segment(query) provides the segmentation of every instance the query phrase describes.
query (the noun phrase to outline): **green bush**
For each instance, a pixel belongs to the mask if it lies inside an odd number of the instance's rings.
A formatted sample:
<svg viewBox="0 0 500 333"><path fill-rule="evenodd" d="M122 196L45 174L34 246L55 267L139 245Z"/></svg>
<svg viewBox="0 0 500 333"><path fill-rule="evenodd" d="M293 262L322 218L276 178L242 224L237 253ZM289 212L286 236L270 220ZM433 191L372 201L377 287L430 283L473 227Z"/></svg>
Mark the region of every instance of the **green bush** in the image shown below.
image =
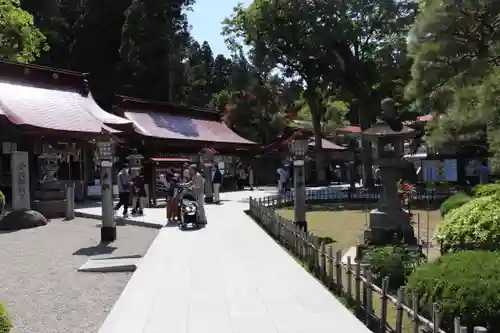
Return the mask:
<svg viewBox="0 0 500 333"><path fill-rule="evenodd" d="M435 237L441 248L442 253L447 252L453 252L465 250L495 250L500 249L500 201L497 196L482 197L475 198L462 206L448 213L443 220L438 224Z"/></svg>
<svg viewBox="0 0 500 333"><path fill-rule="evenodd" d="M479 197L495 195L500 195L500 183L493 183L489 184L481 184L476 186L473 190L473 194L475 197Z"/></svg>
<svg viewBox="0 0 500 333"><path fill-rule="evenodd" d="M10 320L9 315L6 310L3 304L1 302L0 304L0 333L9 333L12 328L12 324Z"/></svg>
<svg viewBox="0 0 500 333"><path fill-rule="evenodd" d="M471 200L472 198L464 192L460 191L449 197L441 204L440 209L441 214L443 217L448 213L453 210L460 207Z"/></svg>
<svg viewBox="0 0 500 333"><path fill-rule="evenodd" d="M406 284L407 277L424 259L420 253L408 249L402 245L396 245L392 246L387 246L370 248L364 251L363 261L369 265L375 277L376 284L381 285L381 278L388 277L389 279L389 288L395 290L401 286Z"/></svg>
<svg viewBox="0 0 500 333"><path fill-rule="evenodd" d="M419 298L419 310L426 318L431 318L432 303L437 301L442 319L441 328L447 332L453 332L453 317L461 316L462 325L470 327L477 326L484 326L488 328L488 332L500 332L500 273L500 253L494 252L474 252L470 251L445 255L433 262L421 265L410 275L406 289L409 295L414 291Z"/></svg>

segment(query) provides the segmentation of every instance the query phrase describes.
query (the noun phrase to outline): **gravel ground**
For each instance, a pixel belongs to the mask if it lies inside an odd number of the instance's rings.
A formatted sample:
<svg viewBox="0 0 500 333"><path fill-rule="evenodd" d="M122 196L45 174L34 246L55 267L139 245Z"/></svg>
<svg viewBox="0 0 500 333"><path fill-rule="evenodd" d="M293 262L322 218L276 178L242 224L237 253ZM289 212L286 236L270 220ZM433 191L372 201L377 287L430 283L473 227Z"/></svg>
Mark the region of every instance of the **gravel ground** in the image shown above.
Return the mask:
<svg viewBox="0 0 500 333"><path fill-rule="evenodd" d="M118 226L118 240L107 247L98 246L100 235L97 220L77 218L70 222L54 219L45 227L0 234L0 301L5 302L8 310L13 318L14 328L12 333L96 333L130 278L132 273L80 273L76 270L91 257L114 256L144 254L159 230L134 226Z"/></svg>

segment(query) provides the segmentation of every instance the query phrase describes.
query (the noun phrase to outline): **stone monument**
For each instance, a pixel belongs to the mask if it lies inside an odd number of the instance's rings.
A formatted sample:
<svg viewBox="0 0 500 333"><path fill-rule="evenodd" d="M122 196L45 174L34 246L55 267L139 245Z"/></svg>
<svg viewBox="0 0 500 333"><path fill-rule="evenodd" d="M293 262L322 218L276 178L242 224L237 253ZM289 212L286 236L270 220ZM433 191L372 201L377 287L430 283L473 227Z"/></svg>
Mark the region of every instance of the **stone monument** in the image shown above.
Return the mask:
<svg viewBox="0 0 500 333"><path fill-rule="evenodd" d="M12 208L14 211L21 210L26 210L30 209L30 182L29 177L30 173L29 168L29 157L28 152L22 151L13 151L11 157L12 183Z"/></svg>
<svg viewBox="0 0 500 333"><path fill-rule="evenodd" d="M55 176L59 169L59 163L60 157L56 150L50 147L47 147L46 152L38 157L39 168L42 176L38 183L34 194L33 209L42 213L45 217L49 218L64 217L66 213L66 208L67 202L65 189L67 184L63 181L59 181Z"/></svg>
<svg viewBox="0 0 500 333"><path fill-rule="evenodd" d="M416 239L409 214L403 210L401 201L398 195L397 184L402 175L405 163L402 158L404 153L404 140L413 138L416 133L413 129L405 126L397 116L395 104L392 99L387 98L382 101L381 106L383 112L382 119L363 132L363 135L375 145L376 151L374 162L379 168L382 188L377 208L370 212L369 225L364 234L365 244L381 245L393 243L396 239L410 245L416 244Z"/></svg>

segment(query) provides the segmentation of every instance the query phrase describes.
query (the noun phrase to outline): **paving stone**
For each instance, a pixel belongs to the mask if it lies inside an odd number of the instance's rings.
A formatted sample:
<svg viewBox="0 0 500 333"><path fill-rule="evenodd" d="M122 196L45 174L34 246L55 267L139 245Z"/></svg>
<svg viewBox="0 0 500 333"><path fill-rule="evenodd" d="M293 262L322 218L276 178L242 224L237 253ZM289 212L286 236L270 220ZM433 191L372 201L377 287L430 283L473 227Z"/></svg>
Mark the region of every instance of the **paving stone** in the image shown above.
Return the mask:
<svg viewBox="0 0 500 333"><path fill-rule="evenodd" d="M183 231L177 228L163 227L98 333L258 333L326 333L337 332L370 333L370 331L314 278L307 272L248 216L244 212L248 207L248 203L242 202L245 198L270 195L273 191L243 191L234 193L222 193L222 205L206 205L208 223L206 228L194 231ZM163 216L165 210L159 209L154 214Z"/></svg>
<svg viewBox="0 0 500 333"><path fill-rule="evenodd" d="M98 272L102 273L115 272L131 272L135 271L137 267L140 260L141 256L127 256L125 257L114 257L104 258L90 259L83 265L77 270L80 272Z"/></svg>

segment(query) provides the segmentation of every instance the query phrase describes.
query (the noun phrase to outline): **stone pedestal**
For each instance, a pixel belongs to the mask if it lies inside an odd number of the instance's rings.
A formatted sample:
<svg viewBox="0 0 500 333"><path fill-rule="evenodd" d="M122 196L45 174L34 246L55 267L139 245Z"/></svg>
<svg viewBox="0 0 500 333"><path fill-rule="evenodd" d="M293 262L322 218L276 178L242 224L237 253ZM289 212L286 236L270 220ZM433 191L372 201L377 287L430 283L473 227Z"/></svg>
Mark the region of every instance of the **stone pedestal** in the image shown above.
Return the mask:
<svg viewBox="0 0 500 333"><path fill-rule="evenodd" d="M46 181L42 183L38 184L37 190L34 195L35 199L33 202L33 209L41 213L48 218L65 217L66 211L67 202L65 190L66 184L62 181L52 180L54 181Z"/></svg>
<svg viewBox="0 0 500 333"><path fill-rule="evenodd" d="M409 245L413 245L417 244L417 240L415 236L413 227L411 224L411 219L406 211L400 209L380 208L370 211L369 226L364 232L365 244L381 245L402 242Z"/></svg>
<svg viewBox="0 0 500 333"><path fill-rule="evenodd" d="M365 243L377 245L394 243L395 242L403 242L410 245L416 244L417 242L408 212L402 209L402 205L398 193L397 182L401 175L401 161L397 159L387 159L379 161L380 174L382 183L382 188L377 208L370 212L369 225L368 229L364 233Z"/></svg>

